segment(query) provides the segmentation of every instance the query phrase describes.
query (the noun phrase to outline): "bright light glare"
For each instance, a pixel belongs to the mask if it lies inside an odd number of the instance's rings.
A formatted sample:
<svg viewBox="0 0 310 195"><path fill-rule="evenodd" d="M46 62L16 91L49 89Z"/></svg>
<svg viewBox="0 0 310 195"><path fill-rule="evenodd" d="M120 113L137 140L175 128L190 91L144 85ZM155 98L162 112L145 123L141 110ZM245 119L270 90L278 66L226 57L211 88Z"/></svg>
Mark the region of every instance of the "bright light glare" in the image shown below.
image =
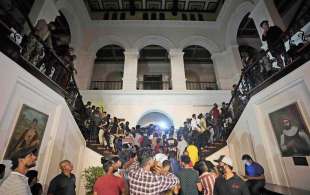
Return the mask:
<svg viewBox="0 0 310 195"><path fill-rule="evenodd" d="M162 121L161 120L158 124L161 129L168 129L168 124L166 122Z"/></svg>

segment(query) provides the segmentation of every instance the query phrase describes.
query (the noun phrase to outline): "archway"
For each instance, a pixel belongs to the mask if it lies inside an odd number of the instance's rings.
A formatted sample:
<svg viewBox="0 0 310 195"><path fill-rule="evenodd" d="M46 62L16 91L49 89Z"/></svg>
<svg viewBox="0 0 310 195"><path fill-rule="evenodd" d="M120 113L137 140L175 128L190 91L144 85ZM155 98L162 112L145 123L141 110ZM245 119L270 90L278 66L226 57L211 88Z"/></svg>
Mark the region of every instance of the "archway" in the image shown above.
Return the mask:
<svg viewBox="0 0 310 195"><path fill-rule="evenodd" d="M184 63L186 82L186 86L188 90L208 90L217 89L216 78L210 52L206 49L200 46L196 45L192 45L185 48L184 49Z"/></svg>
<svg viewBox="0 0 310 195"><path fill-rule="evenodd" d="M124 49L121 47L117 45L108 45L103 47L96 52L96 58L94 64L93 72L91 82L91 89L100 90L118 90L122 89L122 82L124 66Z"/></svg>
<svg viewBox="0 0 310 195"><path fill-rule="evenodd" d="M138 62L138 76L137 89L142 90L164 90L171 89L171 72L170 61L168 55L168 53L166 49L160 46L156 45L149 45L140 50L140 56Z"/></svg>
<svg viewBox="0 0 310 195"><path fill-rule="evenodd" d="M151 124L159 126L160 128L164 130L169 128L172 126L174 126L172 119L170 117L163 113L158 111L155 111L146 113L142 116L141 116L137 123L137 125L140 125L141 127L145 127Z"/></svg>
<svg viewBox="0 0 310 195"><path fill-rule="evenodd" d="M249 17L250 13L250 12L245 15L240 23L238 28L237 35L236 39L239 46L244 45L254 48L258 51L261 47L262 43L260 39L258 31L252 18Z"/></svg>

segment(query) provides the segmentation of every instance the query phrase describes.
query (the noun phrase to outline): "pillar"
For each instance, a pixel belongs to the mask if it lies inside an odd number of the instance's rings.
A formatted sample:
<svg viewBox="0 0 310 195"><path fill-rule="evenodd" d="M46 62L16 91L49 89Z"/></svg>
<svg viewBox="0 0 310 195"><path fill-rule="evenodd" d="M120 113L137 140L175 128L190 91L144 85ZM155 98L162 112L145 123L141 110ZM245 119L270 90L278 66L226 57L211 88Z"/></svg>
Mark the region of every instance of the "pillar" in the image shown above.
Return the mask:
<svg viewBox="0 0 310 195"><path fill-rule="evenodd" d="M136 90L137 75L138 65L139 51L136 49L126 49L125 53L124 51L125 60L124 64L123 83L123 90Z"/></svg>
<svg viewBox="0 0 310 195"><path fill-rule="evenodd" d="M169 55L171 66L171 73L172 89L174 90L183 91L181 90L186 90L186 83L185 72L183 54L185 53L181 50L183 49L172 49L169 51Z"/></svg>
<svg viewBox="0 0 310 195"><path fill-rule="evenodd" d="M89 88L93 72L95 56L95 54L83 50L79 50L76 54L77 54L77 59L75 63L75 67L77 71L77 75L75 75L76 81L79 88L80 89L85 90Z"/></svg>
<svg viewBox="0 0 310 195"><path fill-rule="evenodd" d="M238 82L239 79L241 74L242 65L241 58L239 52L238 45L232 45L234 46L229 46L225 51L216 53L212 53L211 59L213 60L214 69L216 76L217 84L219 89L231 89L233 84L237 82Z"/></svg>

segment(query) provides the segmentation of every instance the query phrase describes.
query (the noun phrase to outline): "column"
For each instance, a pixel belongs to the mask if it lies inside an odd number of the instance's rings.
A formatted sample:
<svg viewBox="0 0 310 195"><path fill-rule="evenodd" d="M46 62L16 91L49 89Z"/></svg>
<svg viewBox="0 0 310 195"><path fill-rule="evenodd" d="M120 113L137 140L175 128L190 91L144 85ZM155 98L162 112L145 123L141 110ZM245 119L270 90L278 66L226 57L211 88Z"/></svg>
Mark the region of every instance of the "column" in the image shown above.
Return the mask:
<svg viewBox="0 0 310 195"><path fill-rule="evenodd" d="M89 89L94 67L95 53L88 52L83 50L78 50L80 51L76 51L77 59L75 63L75 67L77 71L77 75L75 75L76 81L79 88L83 90Z"/></svg>
<svg viewBox="0 0 310 195"><path fill-rule="evenodd" d="M238 45L234 45L229 47L225 50L226 51L216 53L212 53L211 57L213 61L214 69L219 90L220 89L231 89L232 85L237 82L238 82L239 79L241 74L242 64L239 52Z"/></svg>
<svg viewBox="0 0 310 195"><path fill-rule="evenodd" d="M171 67L171 73L172 89L175 90L181 91L186 90L186 84L185 71L183 55L185 53L181 50L183 49L172 49L169 51L169 55Z"/></svg>
<svg viewBox="0 0 310 195"><path fill-rule="evenodd" d="M124 64L123 83L123 90L136 90L137 75L138 65L139 51L136 49L126 49L125 53L124 51L125 60Z"/></svg>
<svg viewBox="0 0 310 195"><path fill-rule="evenodd" d="M256 5L254 9L251 13L249 17L253 19L256 27L259 33L261 39L262 35L262 31L260 27L260 23L264 20L268 20L270 25L271 26L276 25L280 27L283 31L287 28L284 23L282 18L279 13L273 1L271 0L260 0Z"/></svg>

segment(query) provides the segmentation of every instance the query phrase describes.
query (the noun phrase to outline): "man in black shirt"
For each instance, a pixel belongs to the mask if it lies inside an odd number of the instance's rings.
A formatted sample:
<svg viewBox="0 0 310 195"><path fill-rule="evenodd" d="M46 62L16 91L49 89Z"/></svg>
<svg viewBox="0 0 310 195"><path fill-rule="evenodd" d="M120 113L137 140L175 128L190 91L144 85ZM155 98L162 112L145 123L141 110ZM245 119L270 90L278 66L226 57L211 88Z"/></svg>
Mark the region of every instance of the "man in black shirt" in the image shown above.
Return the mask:
<svg viewBox="0 0 310 195"><path fill-rule="evenodd" d="M265 20L261 22L260 26L263 30L262 41L266 41L271 54L277 61L277 65L281 68L285 67L284 66L283 59L282 61L281 55L283 55L286 66L289 62L289 56L287 55L285 47L284 42L282 39L283 35L283 31L277 26L272 26L270 27L268 22L269 21Z"/></svg>
<svg viewBox="0 0 310 195"><path fill-rule="evenodd" d="M220 166L221 164L220 169L223 169L224 175L221 175L216 179L214 187L214 195L250 195L250 193L244 181L232 171L233 167L232 161L229 157L225 156L221 161Z"/></svg>
<svg viewBox="0 0 310 195"><path fill-rule="evenodd" d="M59 163L59 166L62 172L51 180L48 190L48 195L76 195L75 188L76 187L75 184L76 178L75 180L75 175L71 173L73 169L73 167L72 163L68 160L64 160Z"/></svg>

